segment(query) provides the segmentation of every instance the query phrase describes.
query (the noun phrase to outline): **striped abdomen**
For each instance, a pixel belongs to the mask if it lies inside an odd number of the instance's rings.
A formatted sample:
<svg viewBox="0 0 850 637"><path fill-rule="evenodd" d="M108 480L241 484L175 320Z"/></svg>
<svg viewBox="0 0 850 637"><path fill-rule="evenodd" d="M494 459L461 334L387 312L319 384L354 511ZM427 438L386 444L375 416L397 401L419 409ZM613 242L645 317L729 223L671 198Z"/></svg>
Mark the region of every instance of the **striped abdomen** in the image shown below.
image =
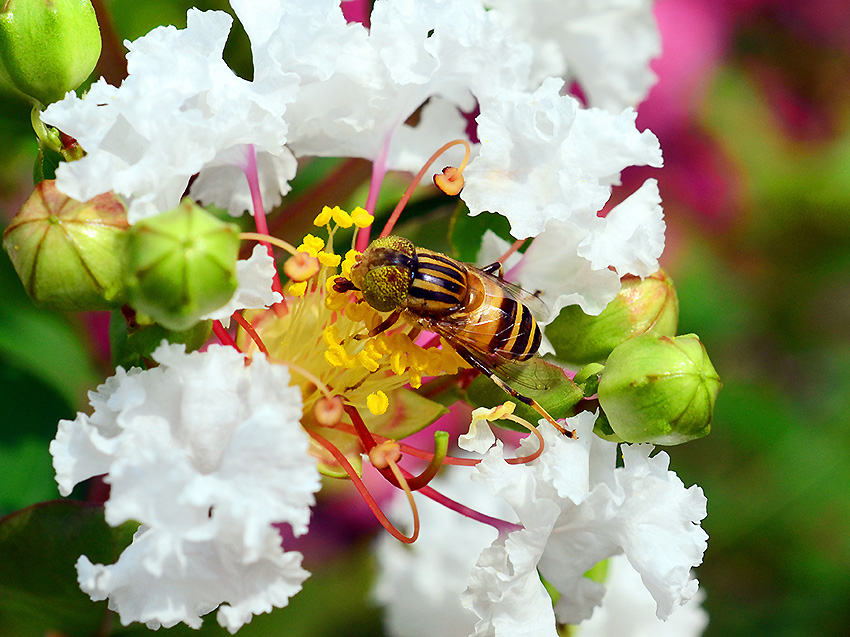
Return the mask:
<svg viewBox="0 0 850 637"><path fill-rule="evenodd" d="M406 308L416 315L430 317L442 317L450 314L463 307L467 299L467 283L468 271L465 265L442 254L422 249L416 249L416 267L411 285L405 303Z"/></svg>
<svg viewBox="0 0 850 637"><path fill-rule="evenodd" d="M476 277L478 285L484 290L484 300L476 310L471 308L466 320L469 324L469 328L475 331L479 336L475 339L476 349L506 360L523 361L533 357L538 351L541 340L541 332L529 309L523 304L508 294L499 286L497 281L488 278Z"/></svg>

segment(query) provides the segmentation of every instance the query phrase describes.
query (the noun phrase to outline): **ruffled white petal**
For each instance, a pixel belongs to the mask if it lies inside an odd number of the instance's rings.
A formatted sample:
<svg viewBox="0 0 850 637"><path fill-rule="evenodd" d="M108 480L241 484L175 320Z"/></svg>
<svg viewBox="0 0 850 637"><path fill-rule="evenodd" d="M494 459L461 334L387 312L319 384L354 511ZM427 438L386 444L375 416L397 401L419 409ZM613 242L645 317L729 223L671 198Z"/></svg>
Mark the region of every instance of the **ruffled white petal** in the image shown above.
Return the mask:
<svg viewBox="0 0 850 637"><path fill-rule="evenodd" d="M525 604L536 608L543 602L533 576L537 571L561 594L554 611L559 623L578 623L590 617L594 607L601 603L605 588L583 575L601 560L623 553L641 575L644 585L656 602L658 618L664 619L696 593L698 587L689 570L701 562L707 536L698 524L705 515L705 499L699 487L685 489L678 477L667 469L668 457L662 452L650 458L651 445L622 446L626 466L617 469L615 459L616 444L596 438L591 432L595 416L586 412L568 420L579 439L570 441L542 420L540 429L547 445L538 460L517 467L506 464L498 443L476 468L473 478L486 484L512 507L524 528L495 543L481 555L465 595L480 618L476 634L509 635L528 619L515 606ZM545 626L536 626L535 630L554 631L554 620L546 619ZM521 452L530 452L537 443L529 439L521 447Z"/></svg>
<svg viewBox="0 0 850 637"><path fill-rule="evenodd" d="M281 154L286 138L286 124L282 117L287 103L294 99L297 78L291 74L281 74L276 85L257 86L234 75L221 58L232 20L226 13L189 10L186 30L163 26L128 44L128 76L118 89L99 80L82 99L72 93L43 111L42 120L76 138L87 153L83 159L62 164L57 171L57 186L68 195L81 201L111 190L125 197L128 204L128 218L131 223L177 206L192 176L210 165L222 165L227 157L244 157L244 151L234 150L249 144L266 153ZM239 179L235 171L229 174L225 184L244 190L244 176ZM230 210L240 215L244 208Z"/></svg>
<svg viewBox="0 0 850 637"><path fill-rule="evenodd" d="M531 82L536 84L550 75L577 80L591 104L616 113L628 106L634 106L644 99L656 78L648 63L661 52L660 34L654 17L652 0L485 0L485 4L497 10L514 37L531 46L535 50Z"/></svg>
<svg viewBox="0 0 850 637"><path fill-rule="evenodd" d="M274 260L268 253L265 247L256 244L249 259L237 261L236 272L238 284L233 296L227 304L202 318L223 321L225 328L229 326L230 318L234 311L242 309L255 309L266 308L282 300L282 296L272 289L273 278L276 272Z"/></svg>
<svg viewBox="0 0 850 637"><path fill-rule="evenodd" d="M163 344L151 356L161 365L149 370L121 370L91 397L94 414L63 422L51 448L63 492L95 473L106 473L112 491L105 505L106 521L115 526L131 519L145 525L114 565L93 565L82 559L79 565L80 584L96 599L108 598L123 620L168 625L181 621L196 627L200 616L226 602L219 612L219 621L233 631L253 615L285 604L306 576L297 553L283 553L275 523L289 523L295 534L305 533L319 479L315 463L308 452L309 440L300 426L301 398L298 388L290 386L288 370L257 356L246 366L244 357L233 349L212 345L206 352L186 354L182 346Z"/></svg>
<svg viewBox="0 0 850 637"><path fill-rule="evenodd" d="M619 183L619 172L629 165L661 166L661 155L657 139L648 131L638 132L634 125L636 114L630 108L617 116L597 109L581 109L574 98L560 95L562 81L551 77L534 94L506 91L481 101L481 113L477 119L481 144L479 154L466 171L466 185L461 195L473 215L485 211L497 211L510 221L512 234L519 239L539 235L551 220L571 222L583 230L589 230L600 223L597 213L608 200L611 186Z"/></svg>
<svg viewBox="0 0 850 637"><path fill-rule="evenodd" d="M601 605L595 609L591 618L578 626L575 634L579 637L644 637L650 635L654 637L699 637L708 625L708 615L700 604L704 596L700 590L691 600L671 614L665 622L656 617L656 603L643 584L639 574L629 563L625 556L621 555L608 559L605 580L606 592Z"/></svg>

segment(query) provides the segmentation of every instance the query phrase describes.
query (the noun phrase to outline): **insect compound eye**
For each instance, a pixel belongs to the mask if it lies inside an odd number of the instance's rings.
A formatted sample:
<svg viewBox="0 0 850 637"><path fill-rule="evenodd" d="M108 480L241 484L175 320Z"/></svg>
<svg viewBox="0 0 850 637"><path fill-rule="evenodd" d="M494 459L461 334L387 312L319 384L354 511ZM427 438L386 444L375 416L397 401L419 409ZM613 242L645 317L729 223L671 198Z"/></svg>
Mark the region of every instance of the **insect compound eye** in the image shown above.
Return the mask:
<svg viewBox="0 0 850 637"><path fill-rule="evenodd" d="M379 311L393 311L402 305L406 297L410 285L411 273L409 269L396 265L374 267L364 275L362 289L363 297L370 306Z"/></svg>

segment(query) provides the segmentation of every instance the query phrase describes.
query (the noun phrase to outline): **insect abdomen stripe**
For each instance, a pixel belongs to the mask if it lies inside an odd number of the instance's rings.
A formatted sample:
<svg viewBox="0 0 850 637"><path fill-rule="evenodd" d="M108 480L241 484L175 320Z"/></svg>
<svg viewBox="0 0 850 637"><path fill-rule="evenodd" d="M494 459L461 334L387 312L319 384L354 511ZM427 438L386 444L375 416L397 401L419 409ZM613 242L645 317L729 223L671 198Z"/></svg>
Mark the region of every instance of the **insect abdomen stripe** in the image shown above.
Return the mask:
<svg viewBox="0 0 850 637"><path fill-rule="evenodd" d="M417 253L418 261L417 268L412 285L408 291L409 298L422 301L416 305L419 312L433 315L445 314L458 308L464 303L466 292L466 272L459 263L441 255L423 251Z"/></svg>
<svg viewBox="0 0 850 637"><path fill-rule="evenodd" d="M539 348L541 337L540 331L528 308L520 304L520 310L522 314L521 319L517 322L518 330L511 350L517 355L517 360L526 360L535 354Z"/></svg>

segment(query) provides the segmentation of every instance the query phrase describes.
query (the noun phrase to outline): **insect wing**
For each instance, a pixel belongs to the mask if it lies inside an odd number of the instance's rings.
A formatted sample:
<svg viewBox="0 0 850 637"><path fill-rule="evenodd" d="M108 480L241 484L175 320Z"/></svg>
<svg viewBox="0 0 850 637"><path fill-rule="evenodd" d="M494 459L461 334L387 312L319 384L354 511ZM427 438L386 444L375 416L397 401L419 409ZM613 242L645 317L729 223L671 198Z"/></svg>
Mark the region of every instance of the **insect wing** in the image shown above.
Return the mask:
<svg viewBox="0 0 850 637"><path fill-rule="evenodd" d="M482 270L473 266L467 265L467 267L477 275L494 283L501 288L504 294L526 306L537 321L543 322L547 322L552 312L543 300L519 286Z"/></svg>
<svg viewBox="0 0 850 637"><path fill-rule="evenodd" d="M524 361L517 361L509 359L497 352L484 351L476 345L477 336L476 323L472 322L462 326L436 321L430 321L422 326L440 335L456 349L458 354L480 370L494 374L510 384L537 391L542 391L556 387L566 379L563 369L536 356Z"/></svg>

